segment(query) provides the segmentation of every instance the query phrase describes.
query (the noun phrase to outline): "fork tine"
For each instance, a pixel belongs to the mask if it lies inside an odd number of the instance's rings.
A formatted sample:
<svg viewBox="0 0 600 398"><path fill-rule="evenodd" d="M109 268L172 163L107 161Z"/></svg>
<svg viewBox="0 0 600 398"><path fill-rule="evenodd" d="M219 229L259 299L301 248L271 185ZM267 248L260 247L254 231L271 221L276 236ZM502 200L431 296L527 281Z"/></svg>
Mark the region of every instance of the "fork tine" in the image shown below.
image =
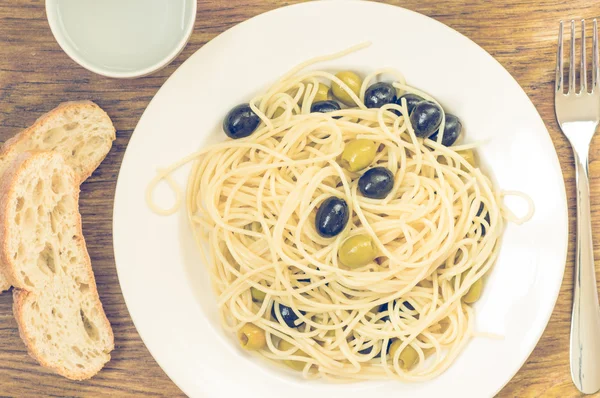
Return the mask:
<svg viewBox="0 0 600 398"><path fill-rule="evenodd" d="M592 82L592 90L596 89L600 75L599 55L598 50L598 36L597 21L595 18L593 21L593 49Z"/></svg>
<svg viewBox="0 0 600 398"><path fill-rule="evenodd" d="M585 21L583 18L581 21L581 59L580 82L580 92L583 93L587 92L587 81L586 58L586 36Z"/></svg>
<svg viewBox="0 0 600 398"><path fill-rule="evenodd" d="M571 43L570 47L569 70L569 93L573 93L575 90L576 75L575 72L575 21L571 19Z"/></svg>
<svg viewBox="0 0 600 398"><path fill-rule="evenodd" d="M556 67L555 86L555 90L562 93L564 91L563 86L563 21L560 21L559 28L558 42L557 55ZM594 77L595 80L595 74Z"/></svg>

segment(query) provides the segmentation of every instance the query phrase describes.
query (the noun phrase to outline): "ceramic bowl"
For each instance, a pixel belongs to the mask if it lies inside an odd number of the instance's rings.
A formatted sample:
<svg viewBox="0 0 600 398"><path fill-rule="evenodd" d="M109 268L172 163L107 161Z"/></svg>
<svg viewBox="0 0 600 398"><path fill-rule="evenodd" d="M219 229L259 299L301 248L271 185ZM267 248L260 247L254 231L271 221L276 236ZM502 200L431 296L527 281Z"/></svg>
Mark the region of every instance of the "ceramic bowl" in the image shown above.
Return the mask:
<svg viewBox="0 0 600 398"><path fill-rule="evenodd" d="M70 58L86 69L104 76L116 78L133 78L148 75L166 66L176 58L186 45L193 30L196 17L197 5L195 0L102 0L46 0L46 13L52 33L60 46Z"/></svg>

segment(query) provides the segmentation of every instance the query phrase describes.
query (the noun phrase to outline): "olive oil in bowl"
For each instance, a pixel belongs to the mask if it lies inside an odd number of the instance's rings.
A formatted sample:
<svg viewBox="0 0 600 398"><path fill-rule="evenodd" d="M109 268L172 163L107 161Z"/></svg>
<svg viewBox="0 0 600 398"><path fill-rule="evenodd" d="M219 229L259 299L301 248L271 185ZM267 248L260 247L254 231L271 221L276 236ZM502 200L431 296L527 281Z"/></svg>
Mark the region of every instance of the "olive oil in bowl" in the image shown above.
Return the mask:
<svg viewBox="0 0 600 398"><path fill-rule="evenodd" d="M146 74L158 69L172 60L184 46L191 32L195 18L196 4L194 0L47 0L48 16L52 30L59 43L68 55L83 66L95 72L116 77L131 77Z"/></svg>

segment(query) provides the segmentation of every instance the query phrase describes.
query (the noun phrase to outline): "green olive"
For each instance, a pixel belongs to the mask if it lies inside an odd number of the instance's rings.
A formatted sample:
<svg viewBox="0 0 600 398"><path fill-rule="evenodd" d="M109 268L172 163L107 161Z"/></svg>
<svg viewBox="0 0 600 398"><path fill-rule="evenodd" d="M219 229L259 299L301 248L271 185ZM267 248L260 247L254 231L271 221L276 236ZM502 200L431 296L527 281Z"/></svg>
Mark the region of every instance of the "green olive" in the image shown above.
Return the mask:
<svg viewBox="0 0 600 398"><path fill-rule="evenodd" d="M317 91L313 99L312 103L314 103L328 100L331 96L331 91L330 87L320 82L318 85ZM306 95L310 91L311 93L314 89L311 82L310 87L306 85L305 89L297 102L301 105ZM295 97L295 94L291 96ZM297 95L297 89L296 92Z"/></svg>
<svg viewBox="0 0 600 398"><path fill-rule="evenodd" d="M330 337L332 338L336 336L336 334L335 330L328 330L325 335L326 337Z"/></svg>
<svg viewBox="0 0 600 398"><path fill-rule="evenodd" d="M342 264L350 268L357 268L368 264L374 260L378 255L378 251L371 237L366 234L359 234L347 238L340 246L338 255Z"/></svg>
<svg viewBox="0 0 600 398"><path fill-rule="evenodd" d="M476 167L477 162L476 161L475 154L473 149L467 149L465 150L457 151L457 155L458 154L464 158L471 166Z"/></svg>
<svg viewBox="0 0 600 398"><path fill-rule="evenodd" d="M316 94L312 102L313 103L329 100L329 92L330 88L324 84L320 83L319 83Z"/></svg>
<svg viewBox="0 0 600 398"><path fill-rule="evenodd" d="M412 346L408 345L402 351L399 356L399 365L401 369L406 370L410 369L418 362L419 356L416 350ZM389 355L392 360L396 352L399 349L403 342L399 339L396 339L391 345L389 351Z"/></svg>
<svg viewBox="0 0 600 398"><path fill-rule="evenodd" d="M483 282L481 278L480 278L472 284L468 291L463 297L463 302L468 303L466 304L471 304L477 301L481 296L483 288Z"/></svg>
<svg viewBox="0 0 600 398"><path fill-rule="evenodd" d="M358 139L348 142L345 146L341 158L341 163L344 168L352 172L359 171L369 166L375 158L377 151L377 145L372 141L365 139Z"/></svg>
<svg viewBox="0 0 600 398"><path fill-rule="evenodd" d="M261 290L257 289L258 288L251 287L250 292L251 290L251 294L253 301L260 302L264 301L265 297L266 297L266 293Z"/></svg>
<svg viewBox="0 0 600 398"><path fill-rule="evenodd" d="M264 330L257 326L251 323L246 323L238 332L238 339L241 345L244 349L253 351L263 349L266 345L266 336Z"/></svg>
<svg viewBox="0 0 600 398"><path fill-rule="evenodd" d="M355 73L351 71L340 71L335 76L343 82L353 92L358 96L362 83L362 78ZM332 85L332 92L335 97L343 103L348 106L356 106L355 102L349 94L337 83L333 82Z"/></svg>
<svg viewBox="0 0 600 398"><path fill-rule="evenodd" d="M288 366L293 369L299 371L303 370L306 364L306 362L294 360L284 360L283 362ZM282 339L279 343L278 349L282 351L289 351L293 348L295 348L295 346L287 341ZM290 355L309 357L304 351L298 349Z"/></svg>
<svg viewBox="0 0 600 398"><path fill-rule="evenodd" d="M262 226L260 222L256 221L246 225L244 228L247 230L249 230L255 232L262 232Z"/></svg>
<svg viewBox="0 0 600 398"><path fill-rule="evenodd" d="M272 119L275 119L283 115L285 111L286 110L282 107L278 107L273 114Z"/></svg>

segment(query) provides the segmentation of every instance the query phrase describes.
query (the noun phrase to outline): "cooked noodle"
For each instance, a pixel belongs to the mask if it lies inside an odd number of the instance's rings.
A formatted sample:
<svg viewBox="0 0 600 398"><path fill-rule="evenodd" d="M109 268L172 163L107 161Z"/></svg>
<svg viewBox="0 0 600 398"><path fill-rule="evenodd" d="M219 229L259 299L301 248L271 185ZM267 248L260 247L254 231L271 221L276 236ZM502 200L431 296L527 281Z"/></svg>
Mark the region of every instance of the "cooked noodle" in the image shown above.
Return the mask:
<svg viewBox="0 0 600 398"><path fill-rule="evenodd" d="M266 331L267 346L257 353L278 363L287 360L302 361L304 377L344 381L395 378L406 381L418 381L433 378L448 368L473 334L473 309L461 300L475 282L485 276L497 259L505 217L521 222L532 216L533 203L524 220L519 220L502 205L502 196L480 169L469 164L458 151L469 147L443 147L441 131L437 141L417 139L408 119L395 113L407 115L406 103L386 105L379 109L368 109L363 105L365 89L381 75L394 76L396 89L434 99L407 85L402 74L385 69L371 74L364 81L354 108L328 113L309 113L319 81L343 83L331 73L303 68L357 50L361 46L330 56L318 58L298 66L249 104L263 122L251 136L211 146L160 172L149 187L147 200L161 215L175 212L179 203L167 211L155 208L151 196L154 186L180 165L195 158L185 198L189 219L211 276L224 328L233 333L249 322ZM373 165L385 166L394 174L395 186L385 199L368 199L357 191L358 174L347 171L337 163L346 142L353 139L368 139L380 146ZM333 238L322 238L315 229L315 214L322 201L331 196L344 197L350 209L350 220L342 233ZM364 267L349 269L338 262L338 249L343 239L358 233L369 234L378 248L379 258ZM301 326L291 327L280 321L280 314L271 315L274 301L292 308ZM405 370L398 358L407 345L418 353L418 364ZM291 354L277 349L281 338L301 350ZM393 357L388 352L391 339L400 339L402 344ZM263 301L252 301L251 287L267 295ZM278 108L286 109L280 117L272 117Z"/></svg>

